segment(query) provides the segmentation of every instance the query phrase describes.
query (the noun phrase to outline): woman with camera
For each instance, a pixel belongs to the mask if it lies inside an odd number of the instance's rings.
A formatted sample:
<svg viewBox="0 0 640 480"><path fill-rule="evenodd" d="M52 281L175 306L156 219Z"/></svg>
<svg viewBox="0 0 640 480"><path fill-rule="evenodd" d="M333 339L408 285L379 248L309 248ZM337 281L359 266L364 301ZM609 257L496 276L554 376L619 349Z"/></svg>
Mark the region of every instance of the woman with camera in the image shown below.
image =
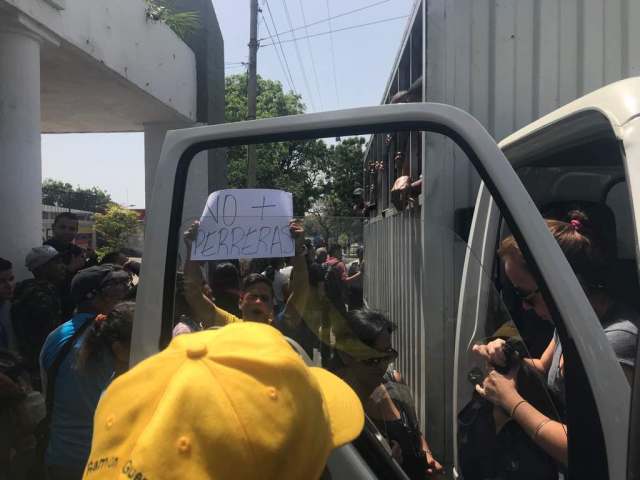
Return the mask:
<svg viewBox="0 0 640 480"><path fill-rule="evenodd" d="M638 314L633 309L614 300L603 287L603 274L606 258L587 216L581 211L575 210L568 213L568 221L547 220L548 227L569 261L601 323L627 378L632 379L636 353ZM476 386L476 392L500 408L524 430L535 443L562 465L567 465L567 428L563 422L565 406L564 357L557 331L540 358L527 358L522 361L547 379L547 387L556 401L560 416L560 421L551 419L532 405L519 393L516 382L517 367L504 374L493 369L482 383ZM498 253L504 264L505 272L525 310L533 310L540 319L551 322L551 314L514 238L510 236L503 240ZM505 365L505 340L497 339L485 345L475 345L472 350L496 367Z"/></svg>

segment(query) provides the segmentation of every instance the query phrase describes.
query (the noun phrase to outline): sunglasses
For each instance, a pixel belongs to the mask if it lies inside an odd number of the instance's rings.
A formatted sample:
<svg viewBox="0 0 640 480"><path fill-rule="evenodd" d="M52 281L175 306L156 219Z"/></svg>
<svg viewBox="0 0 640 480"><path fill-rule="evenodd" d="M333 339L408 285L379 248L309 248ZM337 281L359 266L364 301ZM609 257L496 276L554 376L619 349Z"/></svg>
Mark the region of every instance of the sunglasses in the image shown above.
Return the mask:
<svg viewBox="0 0 640 480"><path fill-rule="evenodd" d="M395 360L398 356L398 352L392 348L390 348L380 353L384 353L387 355L366 359L360 360L360 362L368 366L377 366L384 363L389 363Z"/></svg>
<svg viewBox="0 0 640 480"><path fill-rule="evenodd" d="M532 302L534 297L539 293L540 293L540 289L538 288L532 291L527 291L514 287L514 292L517 297L522 301L528 304Z"/></svg>

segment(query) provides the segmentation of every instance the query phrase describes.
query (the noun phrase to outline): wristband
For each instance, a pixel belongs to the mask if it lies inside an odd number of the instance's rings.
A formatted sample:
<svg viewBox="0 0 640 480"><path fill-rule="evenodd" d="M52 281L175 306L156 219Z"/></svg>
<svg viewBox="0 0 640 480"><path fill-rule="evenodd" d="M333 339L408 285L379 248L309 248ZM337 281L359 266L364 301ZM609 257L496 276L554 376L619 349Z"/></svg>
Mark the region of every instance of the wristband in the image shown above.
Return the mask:
<svg viewBox="0 0 640 480"><path fill-rule="evenodd" d="M537 426L533 436L532 435L532 439L535 443L535 441L540 431L545 425L551 421L551 419L547 418L545 420L541 421L539 425Z"/></svg>
<svg viewBox="0 0 640 480"><path fill-rule="evenodd" d="M515 414L520 405L527 402L527 401L523 399L517 403L513 408L511 411L510 417L514 417Z"/></svg>

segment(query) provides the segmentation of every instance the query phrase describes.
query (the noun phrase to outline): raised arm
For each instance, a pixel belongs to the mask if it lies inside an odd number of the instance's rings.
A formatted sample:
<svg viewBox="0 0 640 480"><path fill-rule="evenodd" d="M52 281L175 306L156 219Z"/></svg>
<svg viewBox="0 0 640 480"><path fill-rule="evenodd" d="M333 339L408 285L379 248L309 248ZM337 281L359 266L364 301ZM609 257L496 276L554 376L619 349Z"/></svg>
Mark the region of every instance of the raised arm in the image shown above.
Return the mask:
<svg viewBox="0 0 640 480"><path fill-rule="evenodd" d="M304 241L304 230L301 224L293 220L290 224L290 231L295 243L295 254L291 276L290 287L291 293L286 303L284 314L284 321L291 327L295 328L301 324L307 304L309 292L309 278Z"/></svg>
<svg viewBox="0 0 640 480"><path fill-rule="evenodd" d="M184 265L184 292L185 298L195 317L202 322L205 328L218 325L225 325L224 320L218 315L217 308L212 300L207 297L202 291L202 287L204 279L201 268L200 263L191 259L191 250L192 244L197 236L199 225L199 221L194 221L192 225L185 231L183 237L187 252L186 253Z"/></svg>

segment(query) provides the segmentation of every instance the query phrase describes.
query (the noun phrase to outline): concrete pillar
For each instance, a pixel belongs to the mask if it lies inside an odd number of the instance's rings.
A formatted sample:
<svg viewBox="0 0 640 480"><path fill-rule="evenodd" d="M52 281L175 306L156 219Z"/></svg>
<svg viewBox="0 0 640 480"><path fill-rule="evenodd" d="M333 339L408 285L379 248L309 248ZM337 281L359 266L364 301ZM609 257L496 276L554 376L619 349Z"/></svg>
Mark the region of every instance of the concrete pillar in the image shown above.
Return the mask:
<svg viewBox="0 0 640 480"><path fill-rule="evenodd" d="M18 279L25 278L30 275L24 266L24 259L30 248L42 244L41 158L40 91L40 38L21 25L11 25L0 22L0 206L0 256L12 261Z"/></svg>
<svg viewBox="0 0 640 480"><path fill-rule="evenodd" d="M144 123L144 130L145 164L145 207L148 211L151 207L151 198L153 191L153 186L155 179L157 165L160 157L165 135L168 130L183 128L187 126L186 124L170 123Z"/></svg>
<svg viewBox="0 0 640 480"><path fill-rule="evenodd" d="M199 218L204 208L209 193L208 158L208 152L204 151L198 154L192 161L188 173L181 228L184 228L194 220ZM148 123L144 125L145 141L145 205L148 212L152 208L151 199L153 192L153 185L155 181L156 169L159 161L165 134L169 130L188 127L195 125L160 123Z"/></svg>

